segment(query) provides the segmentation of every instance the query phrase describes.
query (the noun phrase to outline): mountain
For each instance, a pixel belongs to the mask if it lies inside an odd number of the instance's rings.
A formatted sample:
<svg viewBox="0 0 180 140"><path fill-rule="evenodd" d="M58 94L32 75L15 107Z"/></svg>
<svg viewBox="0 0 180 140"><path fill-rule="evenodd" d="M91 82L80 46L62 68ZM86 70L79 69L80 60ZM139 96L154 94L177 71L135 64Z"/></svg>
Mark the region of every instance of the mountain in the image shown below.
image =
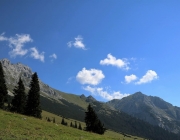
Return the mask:
<svg viewBox="0 0 180 140"><path fill-rule="evenodd" d="M32 74L33 74L32 70L27 66L23 64L19 63L15 64L11 64L11 62L7 59L2 59L1 61L3 68L5 72L5 77L7 86L9 90L9 93L12 92L13 89L16 85L19 80L20 76L21 77L26 88L28 89L29 87L30 82ZM46 96L55 97L56 99L60 99L63 97L54 90L54 89L50 87L46 84L44 84L39 78L40 89L42 93L42 95Z"/></svg>
<svg viewBox="0 0 180 140"><path fill-rule="evenodd" d="M150 125L149 123L133 117L117 109L109 103L105 103L97 101L96 99L91 96L86 97L85 95L76 95L63 92L55 89L44 83L39 79L40 89L41 101L41 105L42 109L64 117L66 118L70 118L81 121L84 121L85 113L87 107L89 103L90 103L96 112L99 118L104 124L106 128L123 133L139 136L146 138L160 140L171 140L177 139L178 135L169 132L159 127ZM5 74L6 83L8 88L8 92L10 96L9 101L13 98L12 92L18 81L20 77L25 85L26 92L28 92L31 79L33 72L30 67L20 63L13 64L7 59L2 59L1 61Z"/></svg>
<svg viewBox="0 0 180 140"><path fill-rule="evenodd" d="M94 97L90 95L91 96L86 97L83 93L80 97L82 99L86 101L87 102L92 102L97 101Z"/></svg>
<svg viewBox="0 0 180 140"><path fill-rule="evenodd" d="M110 106L113 107L118 110L122 111L137 118L141 119L153 125L157 125L167 130L175 133L179 133L180 131L180 108L172 105L170 103L166 102L162 99L158 97L148 96L145 95L140 92L138 92L134 94L120 100L116 99L112 100L106 103Z"/></svg>

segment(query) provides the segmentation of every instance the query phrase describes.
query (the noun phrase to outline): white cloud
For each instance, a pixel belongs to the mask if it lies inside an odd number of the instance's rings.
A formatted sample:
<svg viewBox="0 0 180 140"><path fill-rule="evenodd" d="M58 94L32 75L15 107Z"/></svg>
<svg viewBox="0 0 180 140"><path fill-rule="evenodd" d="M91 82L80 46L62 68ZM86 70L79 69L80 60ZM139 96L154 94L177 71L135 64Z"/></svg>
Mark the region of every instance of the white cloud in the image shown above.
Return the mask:
<svg viewBox="0 0 180 140"><path fill-rule="evenodd" d="M131 94L123 94L119 92L121 91L111 92L111 93L103 89L104 88L96 87L87 86L83 88L84 90L88 91L93 94L96 95L100 96L105 99L107 100L118 99L123 99L121 98L126 97L130 95Z"/></svg>
<svg viewBox="0 0 180 140"><path fill-rule="evenodd" d="M57 55L55 53L51 55L48 57L55 59L57 59Z"/></svg>
<svg viewBox="0 0 180 140"><path fill-rule="evenodd" d="M148 83L158 78L158 76L156 72L152 70L148 70L144 76L137 82L134 84L141 84Z"/></svg>
<svg viewBox="0 0 180 140"><path fill-rule="evenodd" d="M126 74L125 79L126 83L130 83L138 78L137 77L137 76L133 74L132 74L128 76Z"/></svg>
<svg viewBox="0 0 180 140"><path fill-rule="evenodd" d="M81 83L82 84L99 85L98 84L102 81L103 77L104 79L105 77L102 71L100 70L94 69L86 70L86 68L84 68L80 71L79 71L76 77L77 81Z"/></svg>
<svg viewBox="0 0 180 140"><path fill-rule="evenodd" d="M127 70L131 69L128 67L129 61L128 63L127 59L116 59L116 57L115 57L110 54L108 54L106 59L105 57L105 59L100 61L100 64L103 65L110 65L118 67L123 69Z"/></svg>
<svg viewBox="0 0 180 140"><path fill-rule="evenodd" d="M4 37L5 32L4 34L3 32L0 36L0 41L7 41L9 39L6 37Z"/></svg>
<svg viewBox="0 0 180 140"><path fill-rule="evenodd" d="M0 41L7 41L9 43L9 47L12 48L12 52L11 50L9 53L11 57L16 57L17 55L24 56L26 53L27 55L28 50L27 49L23 49L25 43L31 42L33 41L30 36L29 34L17 34L15 35L17 36L8 38L4 36L4 33L0 35Z"/></svg>
<svg viewBox="0 0 180 140"><path fill-rule="evenodd" d="M35 58L33 59L38 59L43 62L44 62L44 52L40 53L39 54L38 50L34 47L30 49L31 51L31 57Z"/></svg>
<svg viewBox="0 0 180 140"><path fill-rule="evenodd" d="M83 43L83 39L79 34L75 39L75 41L71 41L67 43L68 47L70 47L74 46L75 48L79 48L85 50L86 50L85 44Z"/></svg>
<svg viewBox="0 0 180 140"><path fill-rule="evenodd" d="M66 83L67 84L68 84L76 77L69 77Z"/></svg>

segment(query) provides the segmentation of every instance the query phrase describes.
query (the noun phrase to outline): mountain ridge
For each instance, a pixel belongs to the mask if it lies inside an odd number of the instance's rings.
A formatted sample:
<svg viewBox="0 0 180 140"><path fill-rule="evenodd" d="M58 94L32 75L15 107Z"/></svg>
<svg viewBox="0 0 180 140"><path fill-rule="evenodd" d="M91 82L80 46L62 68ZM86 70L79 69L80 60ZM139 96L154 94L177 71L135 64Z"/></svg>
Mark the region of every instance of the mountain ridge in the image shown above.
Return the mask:
<svg viewBox="0 0 180 140"><path fill-rule="evenodd" d="M180 108L172 105L172 104L169 103L158 97L154 96L149 96L145 95L140 92L138 92L134 94L120 100L117 99L107 102L107 104L113 107L118 110L120 110L133 116L143 120L150 123L150 124L157 125L163 128L173 132L175 133L179 133L180 131Z"/></svg>
<svg viewBox="0 0 180 140"><path fill-rule="evenodd" d="M50 87L49 85L45 84L39 79L40 88L41 96L41 101L42 109L53 113L59 115L69 118L73 118L77 120L83 121L84 119L84 113L89 103L91 104L97 113L99 117L104 123L107 128L112 129L126 133L137 134L137 135L147 137L147 136L153 138L151 137L154 137L147 133L149 131L148 128L150 129L154 128L148 124L143 122L124 113L122 110L116 109L110 105L110 104L97 101L94 97L90 96L86 97L85 95L78 95L70 94L62 92ZM2 62L8 89L12 92L13 89L19 79L20 75L26 87L26 91L27 93L29 87L29 83L31 79L32 71L29 67L24 65L20 63L13 64L8 60L3 60L0 60ZM143 132L138 132L142 130L142 129L147 131ZM137 124L138 122L141 126L140 128ZM134 123L135 126L131 127ZM159 130L157 131L161 131L163 130ZM122 99L126 99L126 96L125 98Z"/></svg>

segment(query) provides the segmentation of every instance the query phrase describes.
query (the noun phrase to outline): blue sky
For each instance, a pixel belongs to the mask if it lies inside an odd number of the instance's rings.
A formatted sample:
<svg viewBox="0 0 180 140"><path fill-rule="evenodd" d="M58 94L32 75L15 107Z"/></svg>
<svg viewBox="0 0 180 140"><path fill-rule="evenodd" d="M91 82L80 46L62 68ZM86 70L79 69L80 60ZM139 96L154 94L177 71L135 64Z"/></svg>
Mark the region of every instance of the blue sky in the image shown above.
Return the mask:
<svg viewBox="0 0 180 140"><path fill-rule="evenodd" d="M147 95L157 96L174 105L180 106L179 97L180 99L180 68L179 64L180 56L180 1L142 0L93 0L89 1L85 0L41 0L37 1L33 0L18 0L14 1L0 0L0 59L7 58L13 63L20 62L31 67L33 71L38 73L39 78L44 82L52 87L64 92L77 94L93 95L97 100L106 101L116 98L121 98L132 94L139 91Z"/></svg>

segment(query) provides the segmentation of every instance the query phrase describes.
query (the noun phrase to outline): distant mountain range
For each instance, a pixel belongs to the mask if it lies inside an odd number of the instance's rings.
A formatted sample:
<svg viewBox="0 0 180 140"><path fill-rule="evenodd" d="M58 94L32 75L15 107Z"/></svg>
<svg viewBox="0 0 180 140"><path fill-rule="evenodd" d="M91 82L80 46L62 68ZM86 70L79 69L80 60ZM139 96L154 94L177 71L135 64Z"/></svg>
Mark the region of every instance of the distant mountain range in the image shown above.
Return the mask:
<svg viewBox="0 0 180 140"><path fill-rule="evenodd" d="M74 119L84 121L84 115L87 107L90 102L97 113L99 117L108 129L111 129L116 131L144 137L146 138L168 140L173 139L171 140L177 139L177 136L173 134L168 132L169 131L175 133L180 133L180 107L175 107L168 103L157 97L147 96L139 92L124 98L120 100L115 99L106 103L99 102L91 96L86 97L84 94L80 96L72 94L65 93L52 88L49 85L45 84L39 79L40 83L41 97L41 103L42 109L65 117ZM30 67L20 63L13 64L7 59L3 59L1 60L5 74L6 82L8 89L9 95L13 96L12 92L14 87L17 83L20 77L21 77L26 88L26 91L28 91L31 78L33 73ZM156 126L159 126L167 130L166 131ZM162 136L156 137L161 134L163 134Z"/></svg>
<svg viewBox="0 0 180 140"><path fill-rule="evenodd" d="M159 97L147 96L141 93L142 92L138 92L121 100L115 99L111 101L107 102L107 104L116 109L124 112L135 117L143 120L150 123L150 124L157 125L167 130L175 133L179 133L180 131L180 108L178 107L172 106L170 103L166 102L160 98Z"/></svg>

